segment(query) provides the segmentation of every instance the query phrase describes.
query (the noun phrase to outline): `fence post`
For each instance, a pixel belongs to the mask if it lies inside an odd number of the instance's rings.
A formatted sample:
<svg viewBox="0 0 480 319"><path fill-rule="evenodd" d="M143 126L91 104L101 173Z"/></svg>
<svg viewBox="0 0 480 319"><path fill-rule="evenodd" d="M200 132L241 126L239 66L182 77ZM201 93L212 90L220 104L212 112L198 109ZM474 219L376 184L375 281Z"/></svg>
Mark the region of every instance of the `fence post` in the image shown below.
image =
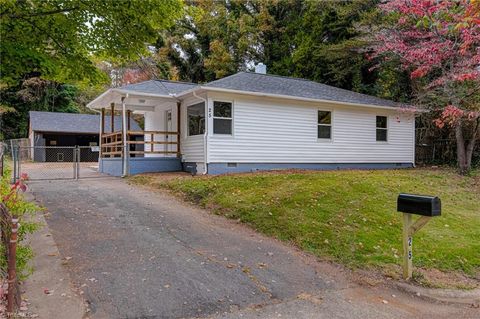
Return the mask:
<svg viewBox="0 0 480 319"><path fill-rule="evenodd" d="M80 153L80 149L78 145L76 145L74 149L74 174L75 180L77 180L79 179L79 175L80 169L79 171Z"/></svg>
<svg viewBox="0 0 480 319"><path fill-rule="evenodd" d="M18 154L19 152L18 147L16 144L15 146L11 145L13 146L12 149L13 167L13 183L16 183L18 178L19 172L18 173L19 167L19 161Z"/></svg>
<svg viewBox="0 0 480 319"><path fill-rule="evenodd" d="M20 180L21 172L21 147L19 146L17 146L17 174L16 181Z"/></svg>
<svg viewBox="0 0 480 319"><path fill-rule="evenodd" d="M1 160L0 164L1 168L0 166L0 177L3 177L4 171L4 155L2 151L0 162Z"/></svg>
<svg viewBox="0 0 480 319"><path fill-rule="evenodd" d="M76 173L77 175L76 164L76 148L73 148L72 151L72 156L73 172L73 179L76 180L77 178Z"/></svg>
<svg viewBox="0 0 480 319"><path fill-rule="evenodd" d="M17 239L18 223L18 218L12 218L11 222L12 226L8 250L8 283L7 306L7 313L12 314L14 311L16 300L16 254Z"/></svg>

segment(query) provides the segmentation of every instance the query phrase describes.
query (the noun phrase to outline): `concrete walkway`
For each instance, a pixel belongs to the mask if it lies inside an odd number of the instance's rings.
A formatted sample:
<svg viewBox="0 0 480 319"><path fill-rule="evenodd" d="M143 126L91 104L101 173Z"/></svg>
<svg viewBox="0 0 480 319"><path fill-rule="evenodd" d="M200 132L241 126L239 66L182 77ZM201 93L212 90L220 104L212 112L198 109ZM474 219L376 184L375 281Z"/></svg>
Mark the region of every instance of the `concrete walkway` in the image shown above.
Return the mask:
<svg viewBox="0 0 480 319"><path fill-rule="evenodd" d="M35 216L35 221L40 225L40 229L32 235L29 239L30 244L35 253L34 257L32 261L33 272L21 288L25 291L24 298L29 303L27 314L31 316L38 316L42 318L71 319L80 319L84 317L86 309L83 299L79 293L73 286L68 271L63 265L68 260L62 259L44 218L43 214L39 214Z"/></svg>
<svg viewBox="0 0 480 319"><path fill-rule="evenodd" d="M103 178L74 181L31 182L30 187L37 200L49 210L46 219L62 257L72 258L63 266L67 269L75 287L81 290L89 309L89 318L335 318L474 318L479 311L466 305L433 304L419 298L379 285L366 287L352 282L349 274L340 267L317 260L293 248L258 234L244 226L182 203L167 194L154 192L129 185L119 178Z"/></svg>

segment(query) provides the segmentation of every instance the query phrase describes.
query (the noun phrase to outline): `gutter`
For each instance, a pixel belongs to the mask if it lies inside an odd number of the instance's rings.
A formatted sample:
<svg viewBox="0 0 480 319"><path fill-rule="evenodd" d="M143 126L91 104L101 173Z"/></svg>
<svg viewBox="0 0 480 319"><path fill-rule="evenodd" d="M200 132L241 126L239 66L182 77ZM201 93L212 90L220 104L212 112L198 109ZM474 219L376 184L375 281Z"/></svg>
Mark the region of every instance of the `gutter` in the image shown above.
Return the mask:
<svg viewBox="0 0 480 319"><path fill-rule="evenodd" d="M111 88L104 92L99 96L87 104L86 107L90 109L95 109L94 104L98 103L99 102L106 96L110 93L117 93L121 95L127 95L131 97L146 97L161 98L179 100L176 96L175 94L165 95L164 94L146 93L136 91L128 90L117 88Z"/></svg>
<svg viewBox="0 0 480 319"><path fill-rule="evenodd" d="M206 116L205 118L205 124L204 143L204 170L202 174L205 175L208 173L208 165L207 161L208 157L208 117ZM195 89L192 93L194 97L204 101L205 105L205 108L208 108L208 100L201 97L196 94L196 90ZM208 112L208 109L206 110L206 114L207 116Z"/></svg>
<svg viewBox="0 0 480 319"><path fill-rule="evenodd" d="M128 90L117 88L113 88L115 89L110 89L114 92L120 93L122 94L126 94L131 97L134 96L140 96L155 97L166 98L170 98L178 100L174 94L170 95L159 94L151 93L145 93L137 91Z"/></svg>

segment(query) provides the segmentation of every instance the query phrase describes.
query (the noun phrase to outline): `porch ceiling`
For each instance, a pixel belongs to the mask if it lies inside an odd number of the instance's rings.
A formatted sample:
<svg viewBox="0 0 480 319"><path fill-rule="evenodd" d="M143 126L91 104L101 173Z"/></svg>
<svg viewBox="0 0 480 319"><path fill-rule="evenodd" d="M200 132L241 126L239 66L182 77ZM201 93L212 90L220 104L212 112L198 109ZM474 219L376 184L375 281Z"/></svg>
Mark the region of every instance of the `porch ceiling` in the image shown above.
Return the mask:
<svg viewBox="0 0 480 319"><path fill-rule="evenodd" d="M154 111L156 106L175 103L178 101L174 96L137 92L139 91L131 92L125 90L113 88L108 90L86 105L87 107L93 109L100 109L104 108L110 111L112 102L116 111L122 111L122 98L125 97L126 110L139 111Z"/></svg>

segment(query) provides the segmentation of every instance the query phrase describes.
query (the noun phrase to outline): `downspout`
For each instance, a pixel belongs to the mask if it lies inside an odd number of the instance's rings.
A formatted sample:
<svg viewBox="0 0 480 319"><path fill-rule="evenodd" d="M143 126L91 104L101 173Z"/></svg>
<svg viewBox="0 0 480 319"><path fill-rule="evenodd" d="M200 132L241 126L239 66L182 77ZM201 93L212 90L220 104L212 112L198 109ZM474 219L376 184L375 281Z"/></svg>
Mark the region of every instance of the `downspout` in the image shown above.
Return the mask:
<svg viewBox="0 0 480 319"><path fill-rule="evenodd" d="M205 175L208 173L208 165L207 161L208 151L208 115L207 117L208 111L208 104L207 99L204 98L197 95L195 91L192 92L194 97L204 101L206 110L205 124L204 141L204 170L202 174Z"/></svg>

